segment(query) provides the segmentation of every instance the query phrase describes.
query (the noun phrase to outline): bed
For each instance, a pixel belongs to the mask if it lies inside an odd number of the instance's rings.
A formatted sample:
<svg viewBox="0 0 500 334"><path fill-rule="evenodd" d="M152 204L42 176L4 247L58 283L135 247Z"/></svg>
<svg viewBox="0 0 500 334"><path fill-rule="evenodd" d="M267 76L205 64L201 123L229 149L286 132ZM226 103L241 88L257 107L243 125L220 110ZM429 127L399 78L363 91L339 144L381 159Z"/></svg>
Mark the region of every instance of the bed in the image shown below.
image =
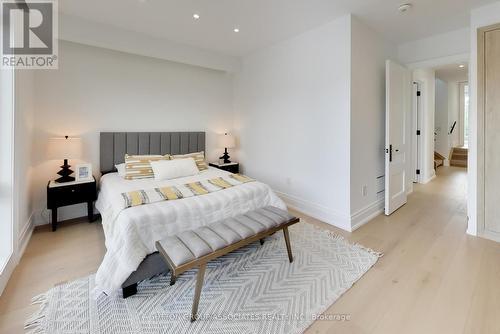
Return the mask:
<svg viewBox="0 0 500 334"><path fill-rule="evenodd" d="M107 251L96 275L97 290L109 294L122 288L124 298L135 294L138 282L168 271L167 267L156 251L155 242L170 235L244 213L248 211L269 205L284 209L285 205L274 193L268 185L260 182L252 182L201 196L171 201L165 201L124 209L120 207L121 193L129 191L182 184L224 176L230 173L212 167L193 176L164 181L155 181L154 179L126 180L119 176L115 168L116 164L123 163L125 154L182 154L205 151L205 132L102 132L100 136L100 169L102 174L99 194L96 206L101 214Z"/></svg>

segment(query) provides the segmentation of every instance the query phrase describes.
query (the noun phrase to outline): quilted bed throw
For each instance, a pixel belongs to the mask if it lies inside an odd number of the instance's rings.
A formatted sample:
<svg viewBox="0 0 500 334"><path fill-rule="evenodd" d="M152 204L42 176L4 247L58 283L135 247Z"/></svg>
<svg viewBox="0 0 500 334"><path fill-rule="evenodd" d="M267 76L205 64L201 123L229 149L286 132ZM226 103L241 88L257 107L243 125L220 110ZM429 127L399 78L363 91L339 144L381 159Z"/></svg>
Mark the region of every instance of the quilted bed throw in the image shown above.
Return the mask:
<svg viewBox="0 0 500 334"><path fill-rule="evenodd" d="M163 187L125 192L121 194L123 199L123 209L136 206L169 200L174 200L207 194L246 183L255 181L255 180L243 175L237 174L231 174L231 175L180 185Z"/></svg>

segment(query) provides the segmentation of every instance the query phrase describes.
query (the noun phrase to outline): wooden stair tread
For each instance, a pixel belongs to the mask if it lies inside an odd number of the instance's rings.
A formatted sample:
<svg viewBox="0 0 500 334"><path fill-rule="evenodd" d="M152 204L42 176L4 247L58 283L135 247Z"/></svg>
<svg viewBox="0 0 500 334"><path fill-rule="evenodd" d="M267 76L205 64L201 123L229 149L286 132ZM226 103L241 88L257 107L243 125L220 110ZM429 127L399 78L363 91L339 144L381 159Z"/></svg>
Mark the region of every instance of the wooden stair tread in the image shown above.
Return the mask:
<svg viewBox="0 0 500 334"><path fill-rule="evenodd" d="M467 167L468 165L468 150L467 148L455 147L457 148L453 148L451 153L450 160L450 166L463 167Z"/></svg>

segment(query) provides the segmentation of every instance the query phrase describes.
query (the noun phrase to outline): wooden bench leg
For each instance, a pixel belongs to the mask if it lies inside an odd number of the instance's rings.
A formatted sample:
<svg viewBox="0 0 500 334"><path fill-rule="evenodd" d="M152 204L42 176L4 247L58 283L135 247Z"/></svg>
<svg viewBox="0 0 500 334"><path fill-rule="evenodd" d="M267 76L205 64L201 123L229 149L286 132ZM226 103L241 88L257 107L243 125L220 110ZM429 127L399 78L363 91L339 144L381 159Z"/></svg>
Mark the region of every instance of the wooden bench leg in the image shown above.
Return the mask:
<svg viewBox="0 0 500 334"><path fill-rule="evenodd" d="M137 283L135 283L133 284L122 288L122 290L123 298L127 298L131 296L136 294L137 292Z"/></svg>
<svg viewBox="0 0 500 334"><path fill-rule="evenodd" d="M171 269L171 273L170 286L174 285L176 281L176 277L173 271Z"/></svg>
<svg viewBox="0 0 500 334"><path fill-rule="evenodd" d="M284 237L287 249L289 260L290 263L294 262L293 261L293 257L291 249L290 240L289 234L288 227L284 227L283 229Z"/></svg>
<svg viewBox="0 0 500 334"><path fill-rule="evenodd" d="M194 297L193 302L191 318L191 322L195 321L197 317L199 301L203 284L205 271L206 267L206 263L202 263L199 267L197 275L197 280L196 284Z"/></svg>

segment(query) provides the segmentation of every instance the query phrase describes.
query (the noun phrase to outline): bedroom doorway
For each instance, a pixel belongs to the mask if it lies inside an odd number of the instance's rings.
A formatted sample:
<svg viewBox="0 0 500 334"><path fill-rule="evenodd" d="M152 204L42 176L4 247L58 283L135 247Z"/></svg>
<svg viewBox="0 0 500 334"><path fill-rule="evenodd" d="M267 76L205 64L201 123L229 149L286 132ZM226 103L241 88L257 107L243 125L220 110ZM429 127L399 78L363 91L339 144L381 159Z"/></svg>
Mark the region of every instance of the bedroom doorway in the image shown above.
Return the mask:
<svg viewBox="0 0 500 334"><path fill-rule="evenodd" d="M426 184L439 175L438 171L449 166L466 168L468 156L468 119L469 103L468 80L468 61L460 62L417 69L413 70L413 97L412 118L413 122L411 143L412 147L413 169L415 173L413 179L414 183Z"/></svg>
<svg viewBox="0 0 500 334"><path fill-rule="evenodd" d="M439 172L450 167L460 167L459 173L467 173L468 114L469 106L468 81L468 60L460 63L430 65L424 68L408 68L389 60L386 65L386 118L385 177L385 214L389 215L407 202L408 195L413 191L414 183L426 184L434 179Z"/></svg>

